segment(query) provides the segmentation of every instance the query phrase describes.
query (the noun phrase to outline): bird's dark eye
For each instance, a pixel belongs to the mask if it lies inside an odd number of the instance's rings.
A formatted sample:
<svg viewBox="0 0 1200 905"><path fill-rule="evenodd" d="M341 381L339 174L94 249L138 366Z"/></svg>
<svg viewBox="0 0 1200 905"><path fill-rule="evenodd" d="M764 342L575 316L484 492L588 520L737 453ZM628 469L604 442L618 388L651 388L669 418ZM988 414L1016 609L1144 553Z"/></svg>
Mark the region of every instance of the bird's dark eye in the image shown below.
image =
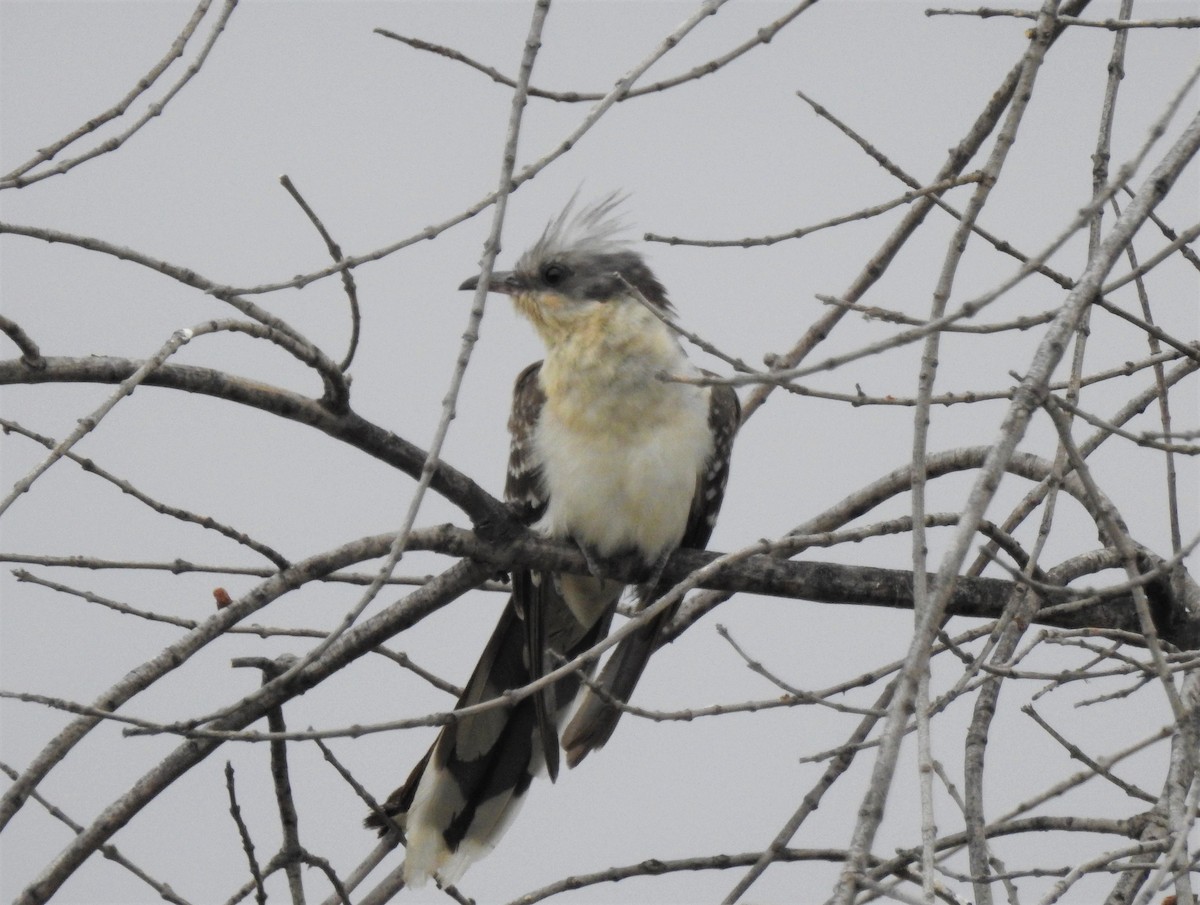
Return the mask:
<svg viewBox="0 0 1200 905"><path fill-rule="evenodd" d="M571 269L567 266L559 262L549 262L541 268L540 275L543 281L550 286L555 286L560 285L571 275Z"/></svg>

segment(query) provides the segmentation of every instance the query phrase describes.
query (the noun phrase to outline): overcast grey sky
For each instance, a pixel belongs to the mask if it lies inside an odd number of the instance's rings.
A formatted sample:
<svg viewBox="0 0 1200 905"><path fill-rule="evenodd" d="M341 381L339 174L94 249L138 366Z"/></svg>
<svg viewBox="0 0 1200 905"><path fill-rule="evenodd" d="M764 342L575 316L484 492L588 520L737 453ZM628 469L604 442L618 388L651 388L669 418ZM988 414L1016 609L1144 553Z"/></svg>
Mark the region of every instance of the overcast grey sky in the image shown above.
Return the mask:
<svg viewBox="0 0 1200 905"><path fill-rule="evenodd" d="M349 255L383 247L451 217L495 189L511 92L479 72L372 33L378 27L452 47L507 74L517 71L531 7L521 2L242 2L201 70L160 115L117 152L1 197L0 220L102 238L235 286L281 281L327 265L326 249L277 179L288 174ZM625 190L631 232L726 240L784 232L899 197L906 189L794 94L808 93L922 182L929 181L1027 45L1028 19L925 16L925 3L824 0L763 46L709 77L618 105L572 149L511 197L499 262L508 266L577 189L584 198ZM808 707L663 724L626 718L611 745L554 785L542 782L497 850L470 871L461 888L480 902L501 902L560 877L642 860L761 850L824 768L798 759L842 743L856 717ZM414 482L312 431L207 398L141 388L77 449L161 501L213 515L295 559L400 525ZM187 2L0 2L0 170L6 172L119 99L163 54L191 14ZM471 303L456 287L477 270L491 209L447 232L356 269L364 332L352 372L355 410L419 445L431 441ZM912 614L738 596L655 657L635 701L662 710L776 696L778 689L748 671L714 627L720 622L752 656L801 689L823 689L905 655ZM778 392L742 433L713 550L731 550L784 532L911 458L912 408L847 404ZM827 308L814 296L844 292L904 209L769 247L712 249L647 243L644 250L688 327L754 367L790 346ZM52 355L149 356L178 329L233 312L212 298L113 257L7 235L0 239L0 307ZM1030 254L1052 241L1091 198L1091 162L1113 33L1079 27L1055 44L982 225ZM268 854L277 840L265 749L226 744L114 837L121 850L195 903L223 901L246 874L224 799L223 763L235 762L244 814ZM7 568L0 580L0 687L87 702L181 633L15 581ZM264 562L212 533L162 517L67 462L59 462L0 521L0 551L259 566ZM694 10L695 3L559 2L551 8L532 82L547 89L605 92ZM541 354L535 335L500 298L490 301L442 457L496 494L502 489L511 378ZM445 709L449 697L380 658L366 658L285 709L292 729L378 722ZM1131 30L1113 138L1113 169L1136 153L1199 57L1195 30ZM41 791L84 824L178 742L102 728L46 779ZM161 721L202 714L250 692L258 674L227 668L230 657L307 651L310 640L237 636L209 649L130 704L129 713ZM291 747L304 844L346 871L369 848L361 804L308 744ZM216 584L236 597L255 586L252 577L40 569L39 574L147 609L207 619ZM1078 768L1019 712L1015 691L994 724L988 793L998 812ZM463 682L491 629L502 598L476 592L424 621L392 644L438 675ZM1160 460L1122 443L1092 464L1137 539L1162 555L1171 552ZM946 338L937 390L1005 390L1028 366L1041 332ZM1074 709L1092 685L1046 703L1073 740L1094 752L1112 752L1164 723L1165 701L1148 693L1112 708ZM954 221L936 210L864 302L925 317ZM723 6L646 75L652 82L719 56L788 10L785 4L744 1ZM317 395L319 383L283 354L243 336L199 338L177 358ZM59 439L112 393L104 386L5 387L2 416ZM401 782L433 736L429 729L334 740L333 750L379 798ZM338 359L350 335L345 300L336 278L258 298ZM28 805L0 842L0 896L12 900L68 840L69 831ZM804 379L812 389L912 397L920 348L912 345ZM580 890L562 901L720 901L737 876L705 871ZM19 771L69 717L10 699L0 702L0 758ZM1149 275L1157 322L1177 337L1196 338L1197 272L1175 261ZM328 629L358 598L355 589L326 585L283 598L252 621ZM870 765L863 757L791 844L844 846ZM517 166L546 155L581 121L590 105L529 100ZM992 443L1006 402L935 409L930 449ZM154 894L123 871L94 857L56 902L156 902ZM824 901L837 866L776 866L751 891L753 902ZM1096 318L1085 371L1094 373L1146 355L1143 336L1112 318ZM1015 262L973 239L954 287L953 305L993 288L1017 270ZM885 854L916 839L915 770L906 756L876 851ZM1057 308L1065 292L1040 278L1022 282L980 317L989 323ZM908 569L908 536L807 552L806 558ZM1092 523L1066 502L1044 556L1048 565L1097 545ZM893 334L896 326L851 315L820 349L815 361ZM1158 213L1178 231L1196 223L1200 182L1194 162ZM0 486L6 490L45 456L41 446L5 435ZM941 758L958 778L968 704L944 714ZM1091 411L1109 415L1149 381L1148 372L1084 398ZM930 486L929 511L958 511L970 480L952 476ZM1198 530L1196 466L1180 463L1185 540ZM1132 183L1136 185L1197 110L1194 90ZM1055 268L1076 277L1086 258L1085 232L1052 257ZM1137 4L1137 18L1196 15L1194 2ZM431 493L417 525L467 520ZM1175 397L1180 428L1196 428L1195 382ZM989 517L1000 521L1028 486L1008 478ZM1052 457L1053 432L1042 418L1021 447ZM1157 795L1162 754L1128 765ZM1071 864L1089 845L1055 836L1054 864ZM1076 812L1128 805L1088 786ZM443 559L411 554L397 573L440 572ZM1165 240L1149 229L1137 249L1147 259ZM998 850L1021 865L1031 853L1016 842ZM866 520L906 514L900 497ZM1089 18L1116 15L1116 2L1094 2ZM447 901L431 888L401 901ZM945 537L931 534L931 563L940 558ZM959 816L944 801L943 830ZM865 707L877 691L847 698Z"/></svg>

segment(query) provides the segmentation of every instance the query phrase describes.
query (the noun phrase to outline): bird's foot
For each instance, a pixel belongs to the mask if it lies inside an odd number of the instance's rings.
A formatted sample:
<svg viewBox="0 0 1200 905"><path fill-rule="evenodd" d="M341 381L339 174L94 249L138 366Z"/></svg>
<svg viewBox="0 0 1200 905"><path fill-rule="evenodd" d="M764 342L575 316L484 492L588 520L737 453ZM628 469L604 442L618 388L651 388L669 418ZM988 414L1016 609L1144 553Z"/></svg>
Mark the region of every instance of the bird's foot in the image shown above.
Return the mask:
<svg viewBox="0 0 1200 905"><path fill-rule="evenodd" d="M640 584L648 580L657 580L668 557L662 557L659 562L648 564L641 553L635 549L630 548L611 554L603 555L581 543L579 547L587 562L589 571L594 577L604 580L615 580L623 582Z"/></svg>
<svg viewBox="0 0 1200 905"><path fill-rule="evenodd" d="M646 593L638 595L646 599L650 592L653 592L659 584L671 555L671 551L667 551L660 556L659 559L649 566L648 573L648 577L643 581L639 583L639 588L645 591ZM658 593L662 593L664 589L659 589Z"/></svg>

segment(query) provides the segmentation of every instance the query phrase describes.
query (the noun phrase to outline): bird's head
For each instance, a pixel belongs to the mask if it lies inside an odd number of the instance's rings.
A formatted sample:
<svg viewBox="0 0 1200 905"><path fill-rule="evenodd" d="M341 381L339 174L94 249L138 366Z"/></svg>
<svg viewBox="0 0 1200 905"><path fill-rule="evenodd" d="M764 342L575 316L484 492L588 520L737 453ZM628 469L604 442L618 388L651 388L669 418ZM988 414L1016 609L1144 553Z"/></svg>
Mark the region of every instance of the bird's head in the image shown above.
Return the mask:
<svg viewBox="0 0 1200 905"><path fill-rule="evenodd" d="M487 283L488 291L510 295L516 307L532 321L547 340L574 324L593 320L603 307L640 304L627 287L634 286L650 304L666 312L672 310L664 289L640 255L631 249L628 241L618 237L624 225L611 214L623 199L612 194L596 204L574 213L570 202L561 214L548 224L539 240L519 258L513 271L493 272ZM459 288L473 291L479 287L479 276L468 278Z"/></svg>

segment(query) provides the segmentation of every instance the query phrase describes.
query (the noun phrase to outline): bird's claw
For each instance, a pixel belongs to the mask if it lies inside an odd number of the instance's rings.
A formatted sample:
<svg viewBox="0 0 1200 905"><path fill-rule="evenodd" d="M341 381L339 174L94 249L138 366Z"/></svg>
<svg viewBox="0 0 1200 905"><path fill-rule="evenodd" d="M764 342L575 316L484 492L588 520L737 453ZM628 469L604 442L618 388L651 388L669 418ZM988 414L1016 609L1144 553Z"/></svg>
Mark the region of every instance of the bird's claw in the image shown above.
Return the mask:
<svg viewBox="0 0 1200 905"><path fill-rule="evenodd" d="M598 579L619 581L630 584L640 584L657 581L663 570L668 556L664 556L655 562L649 563L634 549L621 550L614 554L602 555L584 545L580 545L590 573Z"/></svg>

